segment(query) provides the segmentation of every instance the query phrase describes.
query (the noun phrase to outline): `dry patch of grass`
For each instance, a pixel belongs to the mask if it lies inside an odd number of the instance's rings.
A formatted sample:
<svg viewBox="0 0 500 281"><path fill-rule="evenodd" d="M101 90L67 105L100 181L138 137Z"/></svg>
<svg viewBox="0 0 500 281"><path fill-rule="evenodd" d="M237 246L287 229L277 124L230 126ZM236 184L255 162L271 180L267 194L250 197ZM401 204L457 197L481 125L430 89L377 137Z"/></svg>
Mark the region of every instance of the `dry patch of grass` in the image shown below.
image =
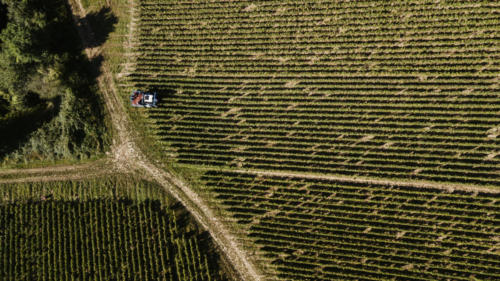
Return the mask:
<svg viewBox="0 0 500 281"><path fill-rule="evenodd" d="M286 82L284 86L287 88L293 88L297 86L300 82L296 80L290 80L292 81L288 81L287 84Z"/></svg>
<svg viewBox="0 0 500 281"><path fill-rule="evenodd" d="M256 10L257 9L257 5L253 3L249 5L242 10L245 12L251 12Z"/></svg>

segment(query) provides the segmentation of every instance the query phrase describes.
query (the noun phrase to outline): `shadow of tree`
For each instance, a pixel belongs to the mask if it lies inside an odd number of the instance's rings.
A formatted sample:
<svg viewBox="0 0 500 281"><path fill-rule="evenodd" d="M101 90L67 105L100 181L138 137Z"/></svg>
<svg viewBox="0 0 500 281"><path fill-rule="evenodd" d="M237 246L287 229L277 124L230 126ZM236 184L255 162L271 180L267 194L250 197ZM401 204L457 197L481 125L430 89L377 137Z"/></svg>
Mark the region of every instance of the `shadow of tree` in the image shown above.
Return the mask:
<svg viewBox="0 0 500 281"><path fill-rule="evenodd" d="M114 15L109 7L105 7L97 12L91 12L86 15L86 17L79 19L79 24L83 24L85 20L89 24L91 29L93 32L93 40L87 40L87 46L84 46L84 48L92 48L100 46L104 44L108 39L110 33L114 31L115 26L118 22L118 18Z"/></svg>
<svg viewBox="0 0 500 281"><path fill-rule="evenodd" d="M38 129L41 125L53 119L60 112L61 97L59 96L49 99L40 99L37 94L31 92L31 99L36 100L36 106L34 106L29 110L15 112L9 116L5 120L0 119L0 132L7 132L4 136L0 138L0 159L9 153L15 150L28 140L31 133Z"/></svg>
<svg viewBox="0 0 500 281"><path fill-rule="evenodd" d="M8 18L7 17L7 6L0 1L0 32L6 27Z"/></svg>

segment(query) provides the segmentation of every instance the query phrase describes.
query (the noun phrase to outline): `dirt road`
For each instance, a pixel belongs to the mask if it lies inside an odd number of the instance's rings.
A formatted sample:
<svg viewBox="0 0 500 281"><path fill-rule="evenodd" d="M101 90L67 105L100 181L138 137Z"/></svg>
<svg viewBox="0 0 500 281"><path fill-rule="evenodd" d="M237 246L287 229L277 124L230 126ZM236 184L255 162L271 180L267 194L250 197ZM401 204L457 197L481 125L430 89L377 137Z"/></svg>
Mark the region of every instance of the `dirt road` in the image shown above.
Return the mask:
<svg viewBox="0 0 500 281"><path fill-rule="evenodd" d="M236 238L229 231L226 226L217 219L207 202L194 192L184 183L174 175L155 166L137 150L137 146L133 143L132 129L128 126L127 117L123 104L111 73L104 63L101 67L101 74L98 78L98 83L104 97L106 106L110 115L116 137L111 148L113 162L118 170L127 170L141 168L142 172L154 179L179 201L190 213L210 234L213 239L232 264L243 280L262 280L262 276L248 259L246 254L238 243ZM93 33L88 23L84 20L86 13L79 0L70 0L71 6L80 37L86 46L91 46L93 42L88 40L94 40ZM94 48L84 50L90 59L99 54L99 49Z"/></svg>
<svg viewBox="0 0 500 281"><path fill-rule="evenodd" d="M0 177L5 175L22 174L33 174L38 173L47 172L50 167L50 172L66 172L71 173L76 170L80 170L85 169L91 167L95 165L95 161L90 163L70 165L66 165L46 167L38 168L32 168L14 169L0 170Z"/></svg>
<svg viewBox="0 0 500 281"><path fill-rule="evenodd" d="M421 188L433 188L442 189L450 192L454 190L461 190L473 192L477 192L500 193L500 189L463 185L459 184L441 183L418 181L408 181L365 178L361 177L353 177L330 175L322 175L302 173L271 171L247 170L238 169L240 170L227 170L228 172L232 172L267 176L290 177L294 177L304 179L317 179L335 181L339 181L378 185L412 187Z"/></svg>

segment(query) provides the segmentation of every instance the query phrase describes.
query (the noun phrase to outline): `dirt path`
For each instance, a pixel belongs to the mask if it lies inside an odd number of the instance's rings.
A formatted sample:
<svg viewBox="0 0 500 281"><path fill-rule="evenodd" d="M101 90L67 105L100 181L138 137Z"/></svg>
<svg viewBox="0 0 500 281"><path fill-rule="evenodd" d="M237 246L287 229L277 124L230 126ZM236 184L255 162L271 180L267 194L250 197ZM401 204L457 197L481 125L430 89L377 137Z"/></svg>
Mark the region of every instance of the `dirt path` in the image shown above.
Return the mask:
<svg viewBox="0 0 500 281"><path fill-rule="evenodd" d="M88 163L71 165L66 165L54 166L39 168L28 168L12 169L0 170L0 177L5 175L22 174L32 174L46 172L66 172L71 173L76 170L81 170L85 169L90 168L96 165L96 162L92 162Z"/></svg>
<svg viewBox="0 0 500 281"><path fill-rule="evenodd" d="M241 248L236 239L225 226L218 220L205 201L174 175L155 166L138 151L131 134L132 130L128 126L127 118L128 114L124 110L122 101L116 88L112 74L104 63L101 67L101 74L98 78L98 83L104 97L106 106L110 115L114 129L115 138L111 149L113 162L118 170L127 170L141 168L142 172L154 179L179 201L202 226L210 233L212 238L230 261L243 280L262 280L262 276L248 259L246 254ZM88 23L84 20L86 13L79 0L69 0L76 23L81 22L77 27L80 36L86 46L92 45L93 39L93 33ZM99 54L101 50L93 48L84 50L90 59Z"/></svg>
<svg viewBox="0 0 500 281"><path fill-rule="evenodd" d="M87 169L80 171L79 173L78 170L73 170L71 174L59 174L51 175L33 176L19 177L4 179L0 179L0 184L24 183L35 182L50 182L57 181L78 180L82 180L101 176L114 174L110 171L105 171L103 170L90 173L89 174ZM49 170L50 168L46 169Z"/></svg>
<svg viewBox="0 0 500 281"><path fill-rule="evenodd" d="M18 183L27 182L35 182L37 181L42 182L55 181L74 180L94 178L99 176L113 174L114 170L110 169L109 160L107 159L100 159L93 162L71 165L50 166L42 168L20 169L12 169L0 171L0 184Z"/></svg>
<svg viewBox="0 0 500 281"><path fill-rule="evenodd" d="M302 173L272 171L245 170L241 169L235 170L227 169L226 172L232 172L250 174L267 176L290 177L325 180L340 181L369 184L376 184L390 186L417 187L415 188L434 188L446 190L446 191L461 190L473 192L477 192L500 193L500 189L491 188L474 186L470 186L458 184L444 184L432 182L418 181L409 181L377 179L358 177L353 177L330 175L322 175Z"/></svg>

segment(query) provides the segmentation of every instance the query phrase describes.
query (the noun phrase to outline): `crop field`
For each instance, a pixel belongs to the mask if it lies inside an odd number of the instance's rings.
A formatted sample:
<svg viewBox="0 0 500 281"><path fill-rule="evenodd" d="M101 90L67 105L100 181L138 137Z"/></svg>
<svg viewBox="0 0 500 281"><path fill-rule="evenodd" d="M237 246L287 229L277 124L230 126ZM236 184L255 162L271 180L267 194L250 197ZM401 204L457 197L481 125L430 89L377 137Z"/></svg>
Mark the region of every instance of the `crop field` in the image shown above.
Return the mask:
<svg viewBox="0 0 500 281"><path fill-rule="evenodd" d="M100 178L86 181L72 182L5 184L0 185L0 280L175 280L227 280L217 269L217 258L213 252L209 252L208 235L199 232L188 223L186 215L171 207L162 190L154 184L145 181L135 182L126 176L125 178L106 179Z"/></svg>
<svg viewBox="0 0 500 281"><path fill-rule="evenodd" d="M194 0L190 1L138 0L136 12L134 70L123 83L128 92L133 88L157 90L160 100L159 107L142 111L148 126L175 170L193 174L195 184L229 223L269 280L500 280L500 204L498 191L500 184L500 1L426 1L336 1L332 0L266 1Z"/></svg>
<svg viewBox="0 0 500 281"><path fill-rule="evenodd" d="M500 2L493 1L201 1L140 0L138 5L137 62L135 72L129 76L128 84L136 88L146 87L158 89L162 106L147 113L156 136L164 145L166 153L173 155L178 163L253 169L405 179L496 186L500 185L499 163L500 101L499 77L500 73Z"/></svg>
<svg viewBox="0 0 500 281"><path fill-rule="evenodd" d="M206 185L216 196L216 201L244 228L262 253L262 264L271 264L267 270L277 271L276 280L498 280L500 273L500 194L478 193L368 184L362 184L346 181L336 181L293 177L263 176L232 172L208 171L202 178Z"/></svg>

